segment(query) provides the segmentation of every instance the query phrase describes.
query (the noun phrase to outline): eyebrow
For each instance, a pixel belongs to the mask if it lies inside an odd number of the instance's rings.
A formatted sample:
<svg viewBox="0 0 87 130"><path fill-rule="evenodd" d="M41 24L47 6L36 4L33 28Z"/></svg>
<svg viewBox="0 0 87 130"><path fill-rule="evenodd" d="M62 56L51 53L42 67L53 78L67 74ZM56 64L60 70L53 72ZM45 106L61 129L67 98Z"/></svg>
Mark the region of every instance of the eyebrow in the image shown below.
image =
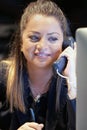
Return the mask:
<svg viewBox="0 0 87 130"><path fill-rule="evenodd" d="M54 34L61 35L57 32L51 32L53 33L49 33L46 35L50 35Z"/></svg>
<svg viewBox="0 0 87 130"><path fill-rule="evenodd" d="M30 33L32 33L41 34L39 32L35 31L30 31Z"/></svg>
<svg viewBox="0 0 87 130"><path fill-rule="evenodd" d="M61 35L57 32L50 32L52 33L47 33L47 35L51 35L54 34ZM31 31L31 33L41 34L39 32L35 31Z"/></svg>

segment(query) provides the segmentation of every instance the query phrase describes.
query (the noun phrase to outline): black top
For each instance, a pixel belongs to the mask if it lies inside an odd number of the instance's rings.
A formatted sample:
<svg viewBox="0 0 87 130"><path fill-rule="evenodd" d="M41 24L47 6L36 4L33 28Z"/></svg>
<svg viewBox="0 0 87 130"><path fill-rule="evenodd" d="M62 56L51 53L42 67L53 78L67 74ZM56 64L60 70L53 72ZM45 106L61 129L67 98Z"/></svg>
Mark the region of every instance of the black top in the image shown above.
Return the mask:
<svg viewBox="0 0 87 130"><path fill-rule="evenodd" d="M41 96L36 102L34 100L31 92L29 86L28 77L26 71L23 72L24 78L24 99L26 107L26 113L22 113L20 110L14 109L14 111L11 115L10 120L11 118L11 125L9 122L8 125L9 128L9 123L10 125L10 130L17 130L17 128L18 128L26 122L30 122L33 121L31 111L32 109L35 117L35 122L42 123L43 123L45 127L44 126L43 130L75 130L75 107L76 101L74 100L70 100L68 96L67 95L67 87L64 79L62 79L60 99L60 111L56 111L56 99L57 79L58 77L54 75L51 82L49 91ZM2 78L1 76L2 72L0 75L1 78L0 79L2 82L4 80L1 80L5 76L4 74ZM0 123L0 126L1 128L5 126ZM0 120L2 121L2 116L0 116ZM0 88L2 88L1 83L0 81ZM5 118L4 121L6 122L7 118ZM4 69L6 68L4 65ZM1 93L0 91L0 95L1 97Z"/></svg>

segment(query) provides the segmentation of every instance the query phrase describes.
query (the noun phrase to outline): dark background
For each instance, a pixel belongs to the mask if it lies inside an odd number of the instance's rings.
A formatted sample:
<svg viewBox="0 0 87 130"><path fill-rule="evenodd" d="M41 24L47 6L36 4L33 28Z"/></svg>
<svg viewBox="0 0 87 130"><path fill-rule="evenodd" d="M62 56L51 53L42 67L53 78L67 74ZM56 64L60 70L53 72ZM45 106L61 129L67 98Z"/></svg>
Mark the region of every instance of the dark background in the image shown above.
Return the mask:
<svg viewBox="0 0 87 130"><path fill-rule="evenodd" d="M0 0L0 54L1 58L9 57L8 56L10 50L9 49L9 45L11 38L13 34L16 29L16 25L18 22L23 11L23 10L27 5L29 3L35 0ZM66 16L67 17L70 24L71 29L73 37L75 37L75 32L77 28L82 27L87 27L87 0L79 0L81 1L77 0L54 0L60 7L64 12Z"/></svg>

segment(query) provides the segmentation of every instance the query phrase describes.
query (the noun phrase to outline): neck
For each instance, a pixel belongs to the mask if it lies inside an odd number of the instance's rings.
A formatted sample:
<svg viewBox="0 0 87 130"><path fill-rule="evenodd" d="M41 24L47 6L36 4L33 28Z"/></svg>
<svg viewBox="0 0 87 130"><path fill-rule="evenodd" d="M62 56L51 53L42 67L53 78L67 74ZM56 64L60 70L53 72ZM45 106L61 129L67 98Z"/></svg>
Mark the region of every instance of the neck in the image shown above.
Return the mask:
<svg viewBox="0 0 87 130"><path fill-rule="evenodd" d="M36 69L28 68L29 78L32 83L32 84L39 85L40 84L41 85L43 83L47 82L52 76L53 75L52 68L49 68L45 69L47 68L43 69L42 68L40 69Z"/></svg>
<svg viewBox="0 0 87 130"><path fill-rule="evenodd" d="M52 74L53 76L52 68L48 69L44 69L43 71L43 69L39 69L37 70L29 68L28 70L29 76L30 87L33 95L35 97L38 95L40 95L48 91L50 82L51 80Z"/></svg>

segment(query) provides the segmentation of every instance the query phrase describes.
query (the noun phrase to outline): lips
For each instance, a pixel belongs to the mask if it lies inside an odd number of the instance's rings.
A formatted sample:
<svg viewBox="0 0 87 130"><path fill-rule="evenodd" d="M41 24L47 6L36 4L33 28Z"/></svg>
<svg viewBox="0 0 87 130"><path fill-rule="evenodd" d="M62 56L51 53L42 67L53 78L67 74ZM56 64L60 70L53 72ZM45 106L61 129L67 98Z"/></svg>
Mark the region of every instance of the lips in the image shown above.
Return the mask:
<svg viewBox="0 0 87 130"><path fill-rule="evenodd" d="M41 52L34 55L36 55L36 56L44 58L50 56L50 54Z"/></svg>

